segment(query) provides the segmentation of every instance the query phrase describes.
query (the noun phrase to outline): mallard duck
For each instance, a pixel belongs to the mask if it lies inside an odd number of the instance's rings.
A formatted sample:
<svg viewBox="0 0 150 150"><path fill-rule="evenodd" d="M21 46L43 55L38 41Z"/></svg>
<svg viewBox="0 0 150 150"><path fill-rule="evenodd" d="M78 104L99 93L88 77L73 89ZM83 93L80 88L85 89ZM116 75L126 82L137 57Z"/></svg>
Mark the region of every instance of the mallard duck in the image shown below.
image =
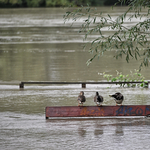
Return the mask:
<svg viewBox="0 0 150 150"><path fill-rule="evenodd" d="M82 90L79 95L77 100L78 102L78 106L80 106L80 103L83 107L83 103L87 100L86 99L84 95L84 92Z"/></svg>
<svg viewBox="0 0 150 150"><path fill-rule="evenodd" d="M118 104L121 104L121 106L124 99L124 96L119 92L116 93L112 95L108 95L111 97L113 97L116 103L116 107Z"/></svg>
<svg viewBox="0 0 150 150"><path fill-rule="evenodd" d="M97 91L96 94L94 98L94 102L95 102L97 106L102 106L103 101L103 97L100 95L99 94Z"/></svg>

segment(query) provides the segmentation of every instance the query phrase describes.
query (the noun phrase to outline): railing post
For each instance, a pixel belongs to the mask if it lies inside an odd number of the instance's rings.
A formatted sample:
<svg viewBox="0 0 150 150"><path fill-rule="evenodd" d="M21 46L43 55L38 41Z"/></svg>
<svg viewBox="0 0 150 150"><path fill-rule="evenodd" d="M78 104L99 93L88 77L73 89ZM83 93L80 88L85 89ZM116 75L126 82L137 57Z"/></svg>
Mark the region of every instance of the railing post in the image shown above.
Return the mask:
<svg viewBox="0 0 150 150"><path fill-rule="evenodd" d="M86 83L82 83L82 88L86 88Z"/></svg>
<svg viewBox="0 0 150 150"><path fill-rule="evenodd" d="M22 82L19 84L20 88L20 89L24 88L24 84Z"/></svg>
<svg viewBox="0 0 150 150"><path fill-rule="evenodd" d="M147 82L145 84L147 89L148 87L149 89L149 82Z"/></svg>

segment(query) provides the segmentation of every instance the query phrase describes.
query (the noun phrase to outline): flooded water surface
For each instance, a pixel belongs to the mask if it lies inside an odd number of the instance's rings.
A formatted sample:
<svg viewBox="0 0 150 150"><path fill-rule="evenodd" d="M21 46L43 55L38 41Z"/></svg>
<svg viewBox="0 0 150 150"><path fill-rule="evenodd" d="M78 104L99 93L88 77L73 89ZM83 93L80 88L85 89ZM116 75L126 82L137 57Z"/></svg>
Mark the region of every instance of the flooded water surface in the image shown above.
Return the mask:
<svg viewBox="0 0 150 150"><path fill-rule="evenodd" d="M91 106L95 105L93 99L97 90L104 98L104 105L115 105L115 101L108 96L119 91L124 95L125 99L122 105L150 105L150 93L149 88L120 88L119 86L101 85L87 85L87 88L81 89L81 85L26 85L23 90L19 89L19 83L22 81L100 81L105 80L97 73L103 73L116 74L116 70L128 75L132 69L138 69L139 62L132 60L128 65L124 59L115 60L112 56L116 52L112 52L99 59L94 61L90 66L86 67L86 61L91 57L87 50L83 50L84 43L83 38L84 35L77 32L79 28L80 20L72 29L69 22L64 25L63 16L68 9L58 8L40 8L33 9L0 9L0 96L0 149L10 150L47 149L52 150L81 149L85 150L89 149L124 150L144 149L149 150L150 148L149 140L150 136L150 119L143 117L138 118L132 117L109 118L87 119L45 119L45 106L77 106L77 97L80 91L84 90L85 95L87 100L84 106ZM146 80L149 80L149 68L141 70ZM114 17L127 8L115 8L115 13L112 13ZM111 8L102 8L107 14Z"/></svg>

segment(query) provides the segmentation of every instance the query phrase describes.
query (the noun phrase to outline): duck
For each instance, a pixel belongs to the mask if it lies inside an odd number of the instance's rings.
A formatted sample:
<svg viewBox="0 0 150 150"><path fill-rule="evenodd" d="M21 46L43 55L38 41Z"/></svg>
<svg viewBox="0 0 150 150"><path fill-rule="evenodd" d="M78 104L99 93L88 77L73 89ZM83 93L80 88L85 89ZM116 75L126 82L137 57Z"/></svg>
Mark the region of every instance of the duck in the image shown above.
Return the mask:
<svg viewBox="0 0 150 150"><path fill-rule="evenodd" d="M121 106L124 99L124 96L119 92L116 93L112 95L108 95L111 97L113 97L116 103L116 107L119 103Z"/></svg>
<svg viewBox="0 0 150 150"><path fill-rule="evenodd" d="M102 96L98 94L100 93L96 92L96 94L94 98L94 102L95 102L97 106L102 106L103 100L104 100Z"/></svg>
<svg viewBox="0 0 150 150"><path fill-rule="evenodd" d="M78 102L78 106L81 106L79 105L83 106L83 104L86 100L85 95L84 97L84 92L82 90L79 95L77 100Z"/></svg>

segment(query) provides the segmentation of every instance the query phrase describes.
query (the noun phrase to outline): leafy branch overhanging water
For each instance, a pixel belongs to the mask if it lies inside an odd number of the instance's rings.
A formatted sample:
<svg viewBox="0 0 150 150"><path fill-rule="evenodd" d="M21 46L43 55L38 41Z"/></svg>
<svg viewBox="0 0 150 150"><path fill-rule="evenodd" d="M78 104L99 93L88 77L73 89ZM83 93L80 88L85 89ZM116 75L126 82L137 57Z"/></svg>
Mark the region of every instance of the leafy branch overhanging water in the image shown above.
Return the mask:
<svg viewBox="0 0 150 150"><path fill-rule="evenodd" d="M106 51L115 50L116 52L114 56L117 59L122 56L124 55L127 62L129 63L129 62L131 58L140 61L139 71L143 66L147 67L150 61L150 48L149 44L150 32L150 2L147 0L134 0L129 2L127 9L124 13L119 15L118 17L114 19L110 14L104 14L103 12L99 12L96 8L92 8L88 6L86 7L81 6L80 8L76 9L73 11L68 11L64 16L65 21L72 20L72 26L77 20L81 19L83 21L80 28L79 33L84 33L84 40L87 40L90 35L94 34L98 34L98 38L94 38L96 39L90 41L91 47L90 45L89 51L92 55L92 57L87 61L87 65L89 65L94 59L94 58L103 56ZM131 21L135 19L141 20L137 23L133 25L126 27L125 25L126 21L128 21L133 22ZM103 31L104 28L107 28L108 31L114 31L109 35L105 35ZM117 2L122 4L127 2L127 0L120 0ZM147 11L142 12L143 9ZM88 45L85 45L85 49L86 47Z"/></svg>

